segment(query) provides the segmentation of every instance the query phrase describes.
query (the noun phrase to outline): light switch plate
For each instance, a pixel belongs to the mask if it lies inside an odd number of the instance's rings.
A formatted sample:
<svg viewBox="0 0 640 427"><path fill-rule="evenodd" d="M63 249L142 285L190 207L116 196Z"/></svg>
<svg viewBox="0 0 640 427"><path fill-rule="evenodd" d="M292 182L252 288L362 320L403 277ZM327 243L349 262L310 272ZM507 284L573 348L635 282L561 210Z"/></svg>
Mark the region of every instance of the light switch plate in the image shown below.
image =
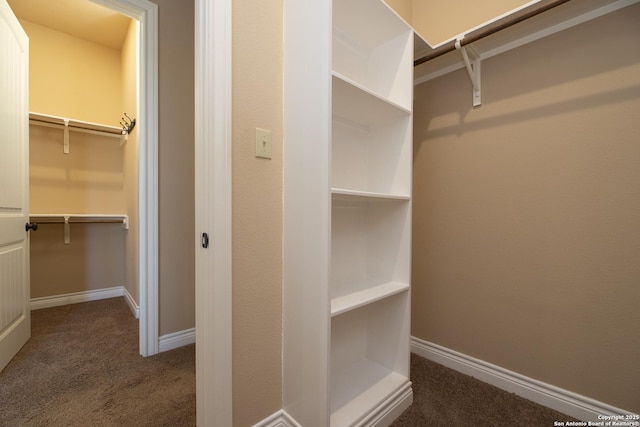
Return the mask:
<svg viewBox="0 0 640 427"><path fill-rule="evenodd" d="M261 158L271 159L271 131L263 129L257 128L255 130L255 149L256 153L255 156Z"/></svg>

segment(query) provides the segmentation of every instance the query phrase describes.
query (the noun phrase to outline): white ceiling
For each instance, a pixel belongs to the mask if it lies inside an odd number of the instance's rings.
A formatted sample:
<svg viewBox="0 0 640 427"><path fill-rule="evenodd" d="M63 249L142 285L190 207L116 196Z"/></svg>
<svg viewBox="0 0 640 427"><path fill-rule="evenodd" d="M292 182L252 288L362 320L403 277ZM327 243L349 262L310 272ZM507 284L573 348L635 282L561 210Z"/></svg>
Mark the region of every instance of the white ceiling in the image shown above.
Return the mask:
<svg viewBox="0 0 640 427"><path fill-rule="evenodd" d="M18 18L90 41L116 49L121 49L131 20L132 19L88 0L7 0L10 6Z"/></svg>

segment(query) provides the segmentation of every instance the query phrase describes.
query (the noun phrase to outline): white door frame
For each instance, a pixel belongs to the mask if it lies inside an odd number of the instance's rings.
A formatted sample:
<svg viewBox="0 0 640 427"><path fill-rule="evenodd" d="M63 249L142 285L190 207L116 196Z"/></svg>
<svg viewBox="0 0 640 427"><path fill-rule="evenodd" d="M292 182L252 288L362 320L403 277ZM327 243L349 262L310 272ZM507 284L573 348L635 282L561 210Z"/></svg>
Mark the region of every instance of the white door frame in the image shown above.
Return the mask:
<svg viewBox="0 0 640 427"><path fill-rule="evenodd" d="M158 6L147 0L90 0L139 21L139 63L138 76L139 118L138 122L139 136L139 181L138 185L139 193L138 207L139 211L139 250L138 301L140 308L139 331L140 354L145 357L159 353L158 280L158 103Z"/></svg>
<svg viewBox="0 0 640 427"><path fill-rule="evenodd" d="M196 279L196 370L197 425L223 427L232 426L232 275L231 152L232 148L231 93L232 74L231 63L231 52L232 0L195 0L195 119ZM203 248L202 233L207 233L210 238L209 248Z"/></svg>

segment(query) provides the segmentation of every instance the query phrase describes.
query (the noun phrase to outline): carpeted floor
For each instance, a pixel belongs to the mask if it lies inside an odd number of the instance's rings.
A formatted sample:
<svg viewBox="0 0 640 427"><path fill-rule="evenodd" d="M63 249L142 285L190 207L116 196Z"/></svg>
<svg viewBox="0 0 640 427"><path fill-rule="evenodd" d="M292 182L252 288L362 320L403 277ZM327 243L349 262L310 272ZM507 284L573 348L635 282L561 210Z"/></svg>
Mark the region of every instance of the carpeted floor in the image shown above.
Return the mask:
<svg viewBox="0 0 640 427"><path fill-rule="evenodd" d="M147 358L138 355L138 322L132 315L123 297L32 311L32 338L0 374L0 427L35 426L195 426L195 345L188 346Z"/></svg>
<svg viewBox="0 0 640 427"><path fill-rule="evenodd" d="M122 297L40 310L32 312L32 338L0 375L0 427L44 426L195 426L195 349L192 345L144 359L138 353L138 324ZM419 427L516 426L539 427L553 426L555 421L566 421L574 419L412 354L411 359L411 377L414 393L414 403L391 427Z"/></svg>
<svg viewBox="0 0 640 427"><path fill-rule="evenodd" d="M415 427L419 426L440 427L468 427L472 426L483 427L495 426L550 427L554 426L554 421L577 421L576 419L547 408L478 380L433 362L412 354L411 359L411 380L413 384L414 402L392 425L392 427Z"/></svg>

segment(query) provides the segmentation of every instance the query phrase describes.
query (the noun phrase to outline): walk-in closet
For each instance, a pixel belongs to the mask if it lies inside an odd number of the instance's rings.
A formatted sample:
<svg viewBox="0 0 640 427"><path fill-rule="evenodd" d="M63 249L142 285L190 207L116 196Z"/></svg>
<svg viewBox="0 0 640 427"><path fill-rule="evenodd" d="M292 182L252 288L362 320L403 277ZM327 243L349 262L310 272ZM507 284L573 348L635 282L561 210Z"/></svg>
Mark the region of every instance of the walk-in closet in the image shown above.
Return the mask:
<svg viewBox="0 0 640 427"><path fill-rule="evenodd" d="M29 38L30 51L29 90L29 162L30 222L37 224L37 231L30 234L31 309L38 309L124 295L135 315L138 300L137 269L138 132L135 126L138 107L137 92L137 66L138 34L136 21L87 0L52 2L36 0L9 1Z"/></svg>

